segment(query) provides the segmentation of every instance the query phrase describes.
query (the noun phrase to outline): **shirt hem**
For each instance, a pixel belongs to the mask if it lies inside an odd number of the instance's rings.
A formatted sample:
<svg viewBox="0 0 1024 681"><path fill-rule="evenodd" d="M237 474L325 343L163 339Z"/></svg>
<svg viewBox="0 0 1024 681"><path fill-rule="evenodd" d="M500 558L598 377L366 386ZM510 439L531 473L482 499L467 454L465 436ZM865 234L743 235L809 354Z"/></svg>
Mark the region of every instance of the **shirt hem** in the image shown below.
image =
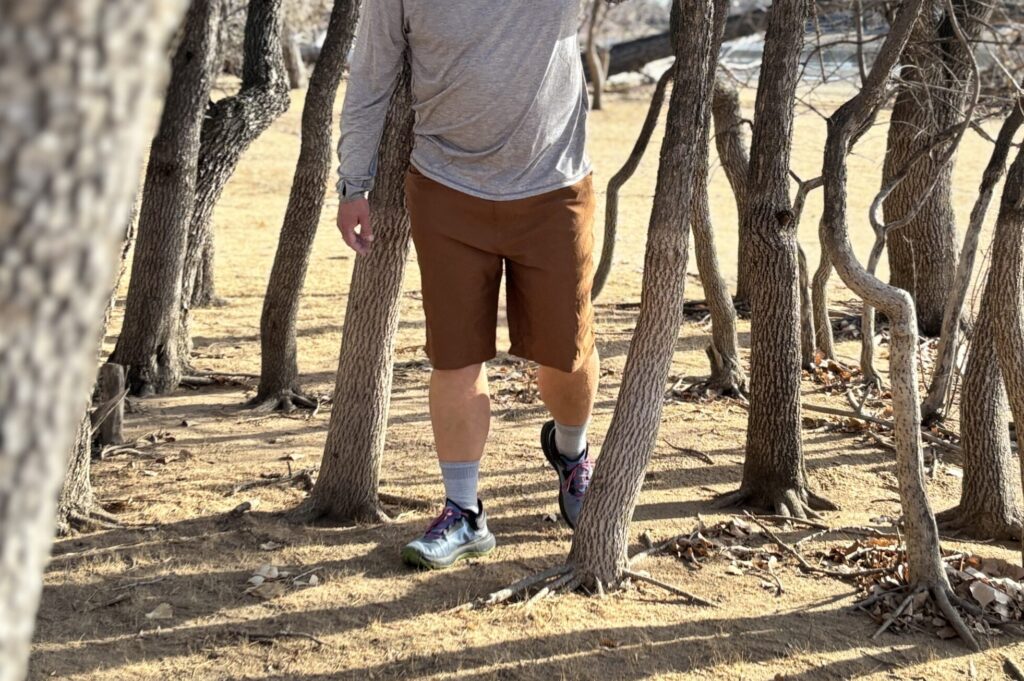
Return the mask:
<svg viewBox="0 0 1024 681"><path fill-rule="evenodd" d="M511 193L496 194L479 190L462 185L441 175L413 161L413 166L422 174L430 179L456 191L481 199L495 201L510 201L533 197L574 185L583 180L592 173L592 166L589 162L584 165L583 170L575 175L565 178L554 183L537 188Z"/></svg>

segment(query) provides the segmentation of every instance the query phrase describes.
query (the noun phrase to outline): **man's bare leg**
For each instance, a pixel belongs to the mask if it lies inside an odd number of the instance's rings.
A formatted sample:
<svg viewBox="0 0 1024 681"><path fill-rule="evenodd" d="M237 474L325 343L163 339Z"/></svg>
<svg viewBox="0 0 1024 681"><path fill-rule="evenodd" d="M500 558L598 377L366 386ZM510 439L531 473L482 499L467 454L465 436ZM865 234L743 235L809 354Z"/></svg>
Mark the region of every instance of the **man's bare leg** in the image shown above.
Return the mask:
<svg viewBox="0 0 1024 681"><path fill-rule="evenodd" d="M479 466L489 432L491 409L485 365L481 363L455 370L433 370L430 382L430 412L436 447L447 497L461 508L472 511L478 510L477 489Z"/></svg>
<svg viewBox="0 0 1024 681"><path fill-rule="evenodd" d="M596 347L588 360L575 372L569 373L549 367L540 366L538 378L540 396L557 424L572 427L584 427L589 421L596 397L600 371L600 361Z"/></svg>

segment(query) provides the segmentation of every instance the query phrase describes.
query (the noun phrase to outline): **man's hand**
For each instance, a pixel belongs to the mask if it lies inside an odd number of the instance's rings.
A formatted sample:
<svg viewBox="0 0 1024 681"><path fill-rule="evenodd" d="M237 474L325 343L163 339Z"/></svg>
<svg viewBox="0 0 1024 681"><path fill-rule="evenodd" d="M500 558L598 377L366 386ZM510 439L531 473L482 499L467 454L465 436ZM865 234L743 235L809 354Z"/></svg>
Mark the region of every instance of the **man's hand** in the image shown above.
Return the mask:
<svg viewBox="0 0 1024 681"><path fill-rule="evenodd" d="M351 201L340 203L337 223L345 243L359 255L368 255L374 239L370 216L369 202L365 197Z"/></svg>

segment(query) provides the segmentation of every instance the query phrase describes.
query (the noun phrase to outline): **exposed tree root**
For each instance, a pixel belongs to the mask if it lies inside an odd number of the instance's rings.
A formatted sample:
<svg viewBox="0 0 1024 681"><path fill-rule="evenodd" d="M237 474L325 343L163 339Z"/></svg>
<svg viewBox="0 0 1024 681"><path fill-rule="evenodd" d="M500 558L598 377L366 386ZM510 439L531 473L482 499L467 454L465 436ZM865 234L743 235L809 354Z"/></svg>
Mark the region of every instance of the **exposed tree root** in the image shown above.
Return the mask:
<svg viewBox="0 0 1024 681"><path fill-rule="evenodd" d="M347 523L374 524L386 523L391 521L390 516L385 512L378 499L373 502L340 509L331 508L314 496L310 496L297 506L281 514L285 520L292 523L305 525L316 524L343 524Z"/></svg>
<svg viewBox="0 0 1024 681"><path fill-rule="evenodd" d="M319 409L320 403L317 398L308 396L292 389L286 389L268 395L262 393L251 399L246 406L257 413L271 413L277 411L287 414L293 413L301 408L315 411Z"/></svg>
<svg viewBox="0 0 1024 681"><path fill-rule="evenodd" d="M805 487L799 489L791 488L779 491L742 487L737 491L720 495L713 502L714 508L723 508L748 506L753 508L764 509L779 516L803 519L816 519L821 517L818 511L836 511L839 507L829 500L812 492Z"/></svg>
<svg viewBox="0 0 1024 681"><path fill-rule="evenodd" d="M983 541L987 540L1010 541L1019 542L1024 532L1024 520L1019 516L1011 518L995 517L989 514L965 510L961 504L935 515L939 530L948 534Z"/></svg>
<svg viewBox="0 0 1024 681"><path fill-rule="evenodd" d="M117 517L107 512L97 505L93 504L86 508L76 508L65 511L58 522L58 535L63 536L68 536L77 532L91 532L106 529L119 529L124 527Z"/></svg>
<svg viewBox="0 0 1024 681"><path fill-rule="evenodd" d="M621 575L622 579L619 584L606 584L599 580L585 574L568 564L562 564L526 577L506 587L470 602L457 606L454 610L472 610L520 600L528 606L559 593L570 593L583 589L589 593L596 593L603 598L607 591L625 587L630 580L639 581L658 587L674 595L684 598L688 603L705 607L718 607L716 604L663 581L653 578L649 574L628 569L623 569Z"/></svg>
<svg viewBox="0 0 1024 681"><path fill-rule="evenodd" d="M746 378L738 364L735 358L724 356L712 343L705 349L709 359L711 370L711 374L704 386L707 391L726 397L747 396Z"/></svg>

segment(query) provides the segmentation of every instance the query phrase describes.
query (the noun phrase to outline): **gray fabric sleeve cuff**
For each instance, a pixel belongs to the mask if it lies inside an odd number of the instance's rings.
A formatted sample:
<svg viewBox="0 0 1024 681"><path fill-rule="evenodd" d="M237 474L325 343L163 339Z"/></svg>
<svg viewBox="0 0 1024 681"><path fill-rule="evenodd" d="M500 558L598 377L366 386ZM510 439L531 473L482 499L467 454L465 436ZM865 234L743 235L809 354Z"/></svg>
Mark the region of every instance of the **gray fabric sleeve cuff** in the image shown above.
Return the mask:
<svg viewBox="0 0 1024 681"><path fill-rule="evenodd" d="M367 199L369 195L369 188L359 186L344 179L338 182L337 188L341 204L363 199Z"/></svg>

